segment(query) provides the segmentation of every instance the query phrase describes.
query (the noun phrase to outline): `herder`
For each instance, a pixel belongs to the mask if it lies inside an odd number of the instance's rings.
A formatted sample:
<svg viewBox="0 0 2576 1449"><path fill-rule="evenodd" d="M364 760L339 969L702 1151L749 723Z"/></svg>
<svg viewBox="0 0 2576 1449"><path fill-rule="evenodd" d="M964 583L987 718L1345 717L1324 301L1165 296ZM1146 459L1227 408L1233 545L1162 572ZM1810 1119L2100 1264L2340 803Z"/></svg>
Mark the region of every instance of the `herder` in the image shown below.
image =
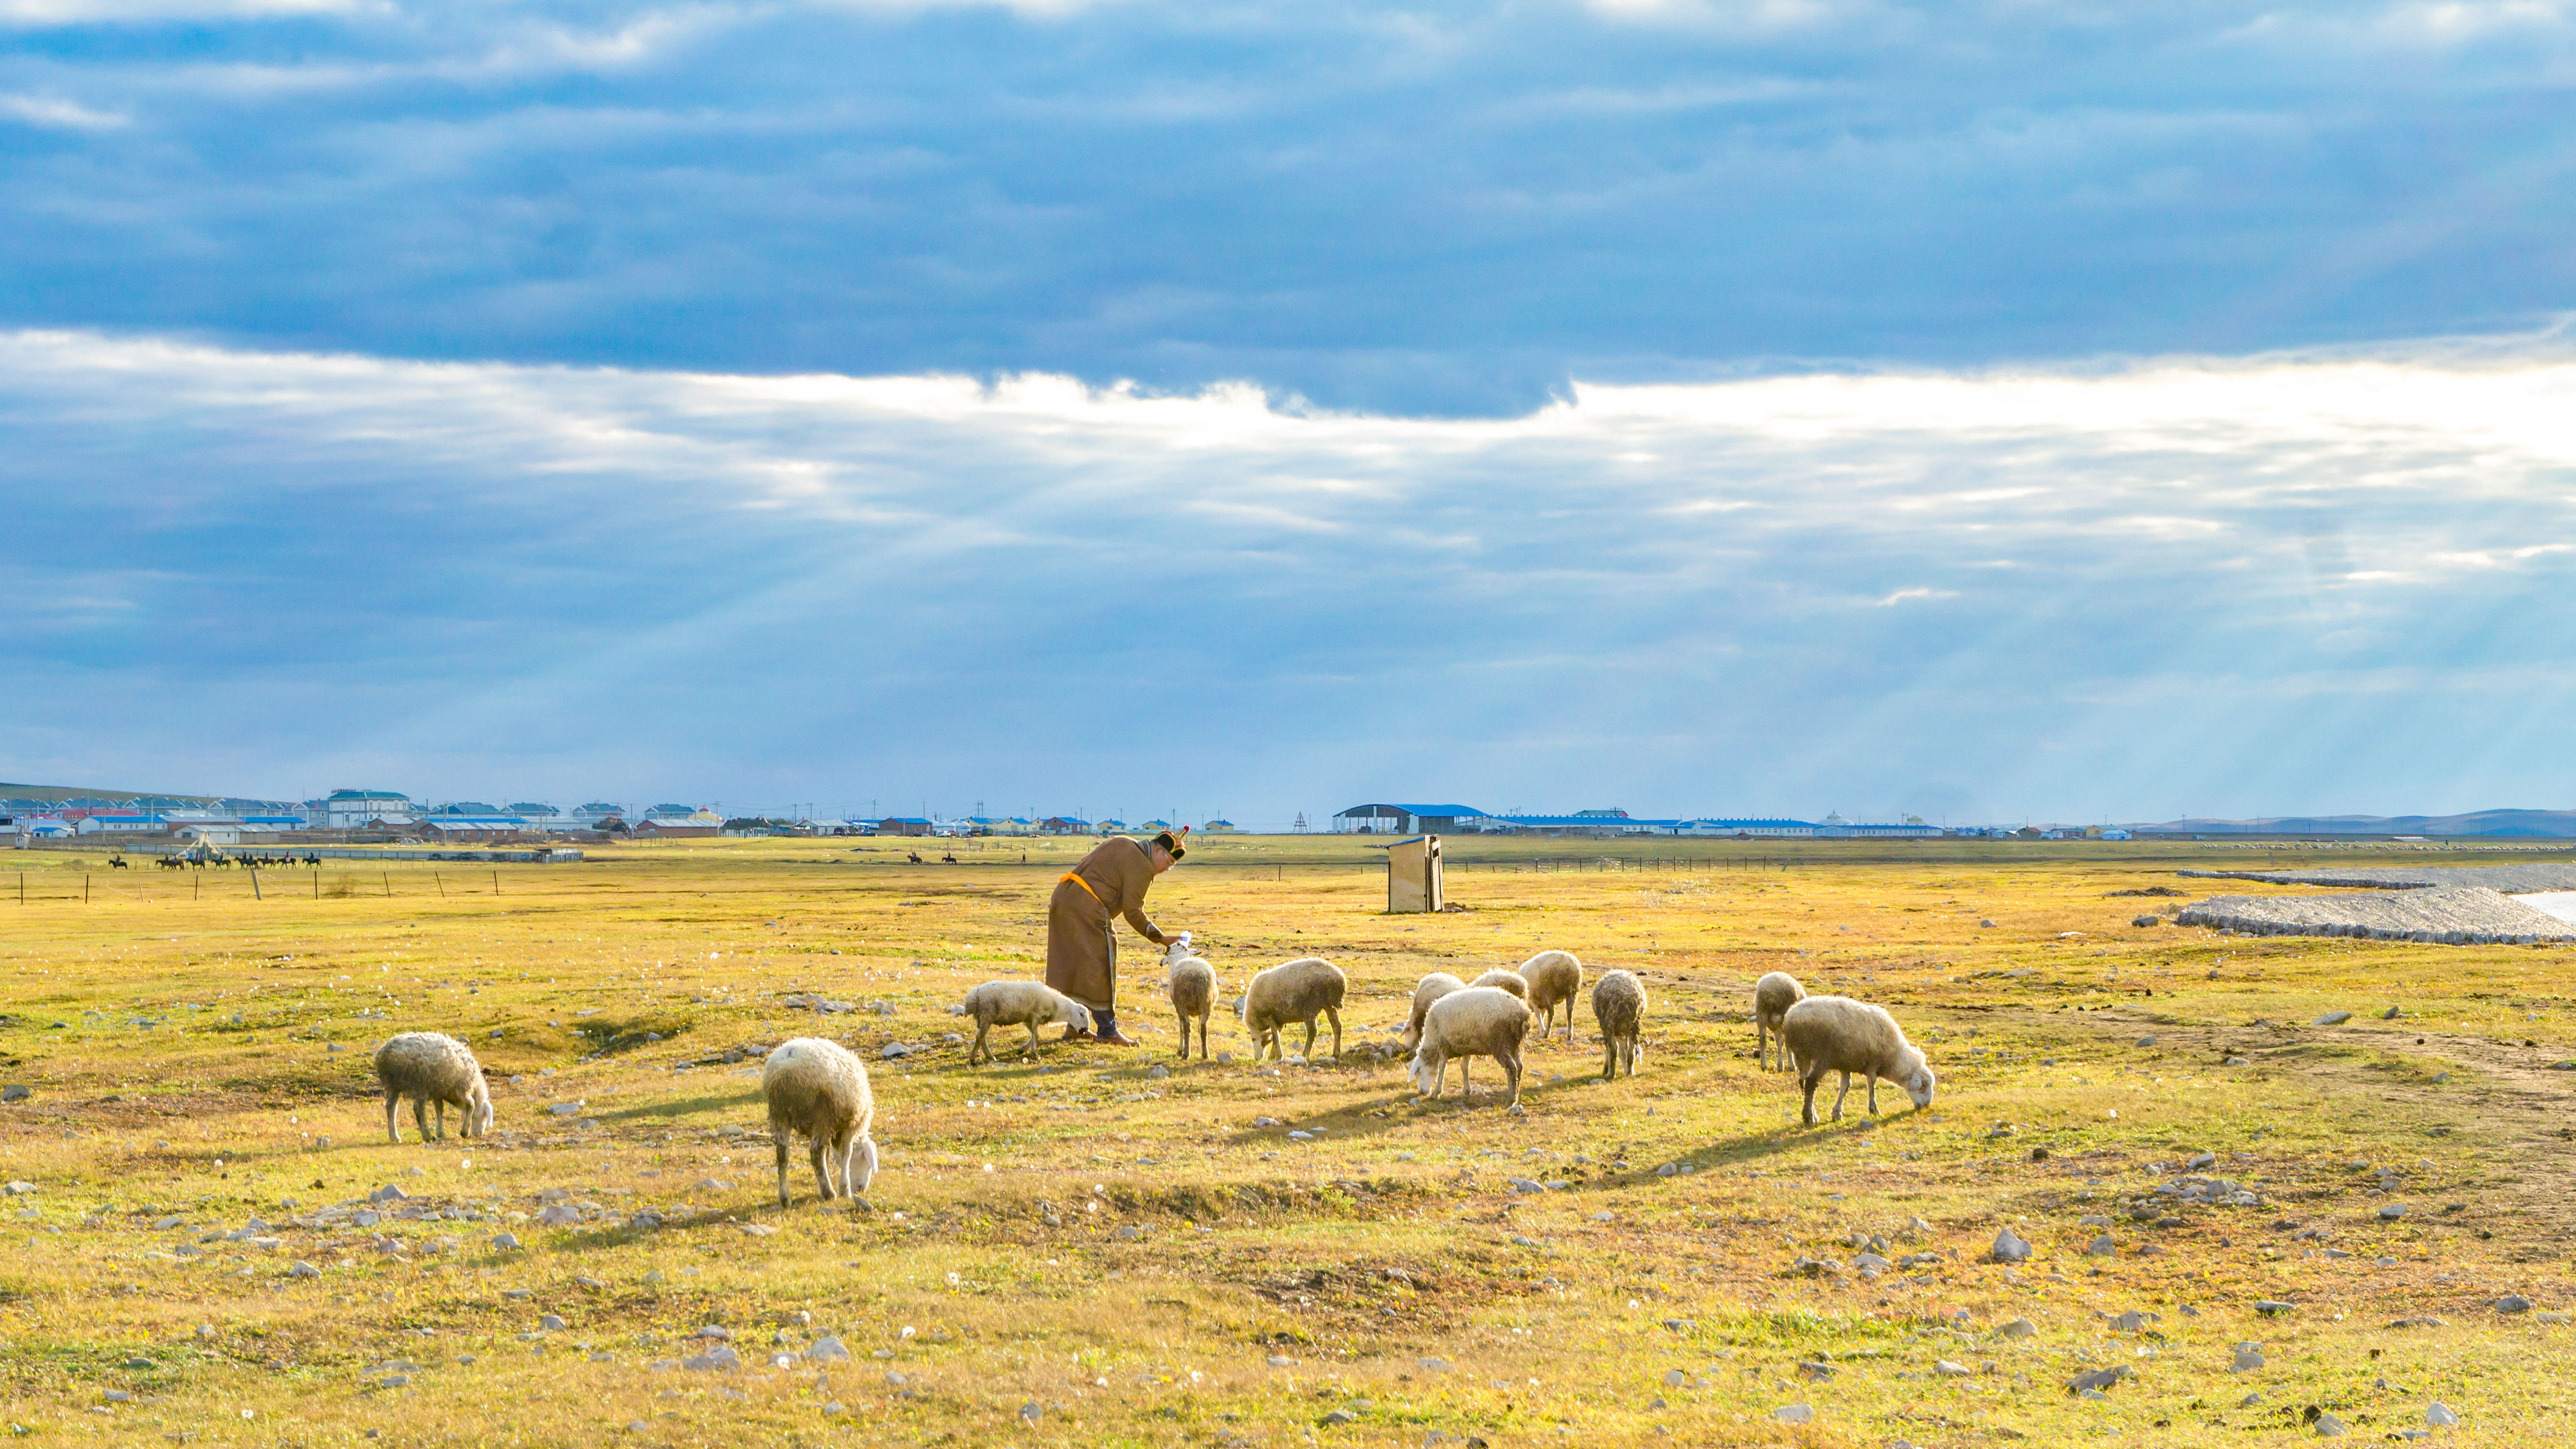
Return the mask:
<svg viewBox="0 0 2576 1449"><path fill-rule="evenodd" d="M1114 1013L1116 954L1112 917L1123 914L1132 930L1160 947L1170 940L1141 911L1151 882L1187 852L1172 832L1163 832L1149 842L1119 835L1102 842L1058 881L1049 906L1046 984L1090 1008L1097 1028L1097 1040L1112 1045L1136 1045L1117 1030ZM1066 1040L1090 1040L1094 1037L1069 1027Z"/></svg>

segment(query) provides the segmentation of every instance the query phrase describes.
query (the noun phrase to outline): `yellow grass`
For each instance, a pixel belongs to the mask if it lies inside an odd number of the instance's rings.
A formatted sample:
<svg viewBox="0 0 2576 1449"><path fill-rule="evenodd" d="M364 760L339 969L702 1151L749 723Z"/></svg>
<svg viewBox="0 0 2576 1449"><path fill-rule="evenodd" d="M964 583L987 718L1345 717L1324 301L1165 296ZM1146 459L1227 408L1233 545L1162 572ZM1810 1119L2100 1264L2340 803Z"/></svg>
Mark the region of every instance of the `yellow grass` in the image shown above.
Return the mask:
<svg viewBox="0 0 2576 1449"><path fill-rule="evenodd" d="M1587 1008L1576 1044L1535 1048L1524 1112L1413 1103L1399 1064L1176 1064L1148 950L1127 951L1123 1012L1145 1049L1065 1048L969 1070L945 1007L975 982L1038 973L1044 897L1076 843L990 844L914 867L894 842L696 842L619 848L576 866L343 865L262 875L108 870L61 852L12 853L0 873L0 1079L35 1091L0 1110L0 1178L34 1185L0 1210L0 1362L10 1431L36 1443L1418 1445L1435 1433L1502 1444L1791 1444L2226 1443L2299 1432L2312 1405L2370 1438L2421 1425L2431 1399L2460 1410L2459 1444L2566 1443L2576 1427L2555 1369L2568 1327L2489 1306L2508 1291L2567 1309L2567 951L2226 937L2130 923L2179 864L2255 864L2261 854L2170 846L1451 844L1451 915L1389 917L1365 841L1212 839L1155 889L1153 915L1196 932L1230 1000L1258 967L1320 953L1350 973L1349 1044L1383 1042L1420 974L1512 964L1547 946L1644 975L1652 998L1644 1073L1606 1086ZM1884 1117L1802 1129L1791 1079L1758 1070L1745 1007L1766 969L1890 1005L1942 1074L1931 1112L1883 1088ZM815 1032L849 1040L872 1066L884 1165L864 1213L820 1211L800 1142L780 1211L756 1080L759 1049ZM388 1146L366 1055L386 1034L419 1027L469 1038L497 1081L494 1137ZM2200 1150L2264 1199L2149 1227L2126 1209ZM432 1218L314 1218L390 1183ZM674 1368L707 1324L729 1331L740 1370ZM1863 1278L1850 1234L1940 1259ZM2116 1363L2136 1371L2097 1402L2068 1394L2072 1375ZM780 1003L796 990L895 1011L818 1017ZM2038 1247L2018 1271L1982 1261L2006 1224ZM587 1211L574 1227L536 1220L550 1188ZM797 1358L822 1333L848 1345L845 1363ZM1527 869L1536 856L1626 864L1625 869ZM2261 1342L2265 1367L2231 1373L2231 1345ZM1245 1055L1242 1032L1221 1015L1211 1045ZM223 1239L256 1215L277 1245Z"/></svg>

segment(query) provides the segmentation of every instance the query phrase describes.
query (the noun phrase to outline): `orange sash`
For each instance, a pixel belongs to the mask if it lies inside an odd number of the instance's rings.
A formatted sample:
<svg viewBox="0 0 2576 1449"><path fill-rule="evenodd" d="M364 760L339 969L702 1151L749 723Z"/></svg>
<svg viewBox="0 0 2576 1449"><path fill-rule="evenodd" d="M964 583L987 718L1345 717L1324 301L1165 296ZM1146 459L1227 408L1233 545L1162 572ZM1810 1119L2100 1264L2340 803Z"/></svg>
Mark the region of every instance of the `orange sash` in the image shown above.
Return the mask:
<svg viewBox="0 0 2576 1449"><path fill-rule="evenodd" d="M1097 902L1106 907L1106 903L1098 895L1096 890L1092 887L1076 873L1069 872L1060 877L1060 881L1068 881L1078 885Z"/></svg>

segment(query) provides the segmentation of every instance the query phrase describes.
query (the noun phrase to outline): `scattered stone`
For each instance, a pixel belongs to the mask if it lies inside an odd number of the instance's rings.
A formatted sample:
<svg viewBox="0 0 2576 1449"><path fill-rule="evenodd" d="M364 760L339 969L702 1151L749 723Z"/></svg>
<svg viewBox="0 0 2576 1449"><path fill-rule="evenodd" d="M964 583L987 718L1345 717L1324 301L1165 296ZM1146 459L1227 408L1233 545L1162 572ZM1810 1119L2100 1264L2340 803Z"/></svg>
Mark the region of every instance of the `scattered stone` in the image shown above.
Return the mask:
<svg viewBox="0 0 2576 1449"><path fill-rule="evenodd" d="M805 1351L804 1356L809 1361L818 1362L843 1361L851 1358L851 1354L842 1340L837 1335L824 1335L817 1338Z"/></svg>
<svg viewBox="0 0 2576 1449"><path fill-rule="evenodd" d="M1949 1360L1936 1360L1933 1369L1936 1374L1945 1377L1963 1377L1971 1375L1973 1371L1966 1366Z"/></svg>
<svg viewBox="0 0 2576 1449"><path fill-rule="evenodd" d="M1025 1422L1033 1424L1039 1420L1043 1411L1041 1405L1035 1400L1024 1402L1018 1412L1019 1418Z"/></svg>
<svg viewBox="0 0 2576 1449"><path fill-rule="evenodd" d="M2425 1415L2426 1422L2433 1427L2452 1427L2460 1424L2460 1418L2455 1412L2439 1401L2435 1401L2429 1405Z"/></svg>
<svg viewBox="0 0 2576 1449"><path fill-rule="evenodd" d="M2493 1306L2500 1315L2516 1315L2529 1311L2532 1305L2529 1299L2519 1294L2509 1294L2496 1299Z"/></svg>
<svg viewBox="0 0 2576 1449"><path fill-rule="evenodd" d="M2137 1039L2135 1046L2142 1048L2156 1046L2158 1039L2156 1035L2150 1034Z"/></svg>
<svg viewBox="0 0 2576 1449"><path fill-rule="evenodd" d="M1813 1408L1804 1402L1777 1407L1773 1413L1773 1418L1780 1423L1795 1425L1803 1425L1812 1422L1815 1416Z"/></svg>
<svg viewBox="0 0 2576 1449"><path fill-rule="evenodd" d="M1324 1416L1320 1423L1326 1426L1336 1427L1356 1422L1359 1416L1345 1409L1335 1409Z"/></svg>
<svg viewBox="0 0 2576 1449"><path fill-rule="evenodd" d="M2402 1010L2398 1007L2393 1005L2380 1015L2382 1020L2395 1020L2400 1018Z"/></svg>
<svg viewBox="0 0 2576 1449"><path fill-rule="evenodd" d="M1146 1074L1149 1079L1166 1079L1171 1075L1170 1068L1166 1065L1158 1063L1149 1069Z"/></svg>
<svg viewBox="0 0 2576 1449"><path fill-rule="evenodd" d="M1837 1372L1836 1366L1819 1361L1802 1361L1796 1364L1796 1370L1801 1377L1811 1381L1822 1381L1832 1379Z"/></svg>
<svg viewBox="0 0 2576 1449"><path fill-rule="evenodd" d="M494 1235L492 1242L493 1247L498 1250L515 1250L521 1247L521 1241L512 1233L505 1232Z"/></svg>
<svg viewBox="0 0 2576 1449"><path fill-rule="evenodd" d="M2321 1437L2342 1437L2348 1432L2347 1426L2336 1416L2330 1413L2319 1414L2313 1426L2314 1435Z"/></svg>
<svg viewBox="0 0 2576 1449"><path fill-rule="evenodd" d="M0 1102L12 1103L25 1101L33 1097L32 1088L24 1084L10 1084L0 1088Z"/></svg>
<svg viewBox="0 0 2576 1449"><path fill-rule="evenodd" d="M2094 1239L2085 1250L2088 1257L2117 1257L2117 1247L2115 1241L2106 1233Z"/></svg>
<svg viewBox="0 0 2576 1449"><path fill-rule="evenodd" d="M2407 1209L2406 1205L2401 1203L2383 1206L2378 1211L2378 1217L2384 1221L2395 1221L2401 1219L2406 1215Z"/></svg>
<svg viewBox="0 0 2576 1449"><path fill-rule="evenodd" d="M298 1260L288 1271L288 1276L299 1279L317 1278L321 1271L311 1262Z"/></svg>
<svg viewBox="0 0 2576 1449"><path fill-rule="evenodd" d="M539 1327L540 1331L563 1331L567 1325L559 1315L548 1313L541 1316Z"/></svg>
<svg viewBox="0 0 2576 1449"><path fill-rule="evenodd" d="M2035 1337L2037 1332L2035 1325L2027 1318L2017 1318L2002 1325L1995 1330L1999 1337L2011 1339L2025 1339Z"/></svg>
<svg viewBox="0 0 2576 1449"><path fill-rule="evenodd" d="M2032 1251L2031 1245L2019 1237L2008 1227L1998 1232L1991 1249L1992 1260L2000 1263L2017 1264L2027 1261Z"/></svg>
<svg viewBox="0 0 2576 1449"><path fill-rule="evenodd" d="M547 1205L539 1211L538 1220L546 1226L563 1226L579 1223L580 1212L569 1204L559 1204Z"/></svg>
<svg viewBox="0 0 2576 1449"><path fill-rule="evenodd" d="M2269 1316L2277 1316L2291 1312L2296 1305L2284 1301L2267 1299L2257 1301L2254 1307L2257 1312Z"/></svg>
<svg viewBox="0 0 2576 1449"><path fill-rule="evenodd" d="M684 1358L681 1362L682 1368L693 1371L723 1371L741 1368L741 1360L737 1351L729 1344L720 1346L707 1353Z"/></svg>
<svg viewBox="0 0 2576 1449"><path fill-rule="evenodd" d="M2314 1020L2313 1025L2324 1026L2340 1025L2350 1020L2353 1014L2347 1010L2324 1013Z"/></svg>
<svg viewBox="0 0 2576 1449"><path fill-rule="evenodd" d="M917 1049L911 1045L899 1042L890 1042L882 1047L879 1054L881 1059L898 1059L914 1054Z"/></svg>
<svg viewBox="0 0 2576 1449"><path fill-rule="evenodd" d="M1289 1356L1272 1354L1266 1358L1267 1365L1274 1368L1297 1366L1298 1360Z"/></svg>
<svg viewBox="0 0 2576 1449"><path fill-rule="evenodd" d="M2263 1368L2267 1362L2259 1344L2245 1341L2234 1346L2234 1355L2230 1372L2246 1372Z"/></svg>
<svg viewBox="0 0 2576 1449"><path fill-rule="evenodd" d="M2068 1391L2074 1395L2105 1390L2131 1375L2133 1371L2125 1363L2086 1372L2078 1375L2068 1383Z"/></svg>

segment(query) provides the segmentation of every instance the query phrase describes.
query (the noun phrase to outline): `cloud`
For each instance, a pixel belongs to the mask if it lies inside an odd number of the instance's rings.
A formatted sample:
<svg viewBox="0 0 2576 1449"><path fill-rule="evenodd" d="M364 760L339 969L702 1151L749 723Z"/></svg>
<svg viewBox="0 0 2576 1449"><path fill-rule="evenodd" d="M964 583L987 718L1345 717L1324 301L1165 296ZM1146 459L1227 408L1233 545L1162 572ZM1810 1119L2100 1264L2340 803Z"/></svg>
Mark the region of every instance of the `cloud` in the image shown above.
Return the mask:
<svg viewBox="0 0 2576 1449"><path fill-rule="evenodd" d="M129 118L119 114L93 110L73 102L37 96L0 94L0 116L38 127L72 130L108 130L129 124Z"/></svg>
<svg viewBox="0 0 2576 1449"><path fill-rule="evenodd" d="M2571 295L2576 119L2560 101L2576 50L2563 5L1989 7L1816 0L1522 7L1123 3L987 5L352 0L0 0L0 94L44 98L0 179L0 325L184 333L242 347L752 373L1055 375L1189 393L1238 380L1327 409L1511 417L1590 384L1862 370L2078 367L2097 356L2223 354L2546 326Z"/></svg>
<svg viewBox="0 0 2576 1449"><path fill-rule="evenodd" d="M0 660L24 697L82 701L76 716L21 710L0 726L0 751L96 782L299 794L364 782L430 794L933 802L1285 819L1378 794L1683 810L1937 809L2012 818L2448 808L2561 800L2576 780L2540 722L2575 706L2563 609L2576 523L2575 358L2531 344L2006 371L1846 373L1647 386L1579 383L1553 404L1504 418L1411 417L1281 404L1242 384L1176 394L1049 375L748 375L259 352L155 336L24 330L0 338L0 494L17 538L3 582L23 607Z"/></svg>

